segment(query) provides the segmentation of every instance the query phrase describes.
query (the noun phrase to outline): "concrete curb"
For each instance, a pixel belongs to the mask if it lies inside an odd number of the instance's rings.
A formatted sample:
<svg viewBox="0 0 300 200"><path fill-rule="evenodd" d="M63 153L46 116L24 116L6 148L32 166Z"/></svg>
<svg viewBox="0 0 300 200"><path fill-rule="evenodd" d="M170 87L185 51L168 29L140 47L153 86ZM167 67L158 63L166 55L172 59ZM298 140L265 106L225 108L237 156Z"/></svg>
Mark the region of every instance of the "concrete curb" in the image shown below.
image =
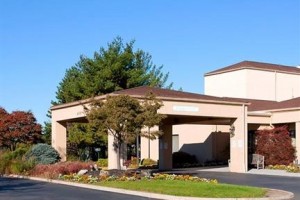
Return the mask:
<svg viewBox="0 0 300 200"><path fill-rule="evenodd" d="M15 175L11 175L7 176L3 176L6 177L19 178L32 180L51 183L59 184L90 189L103 191L110 192L119 193L123 194L139 196L149 198L159 199L166 200L293 200L294 198L294 194L290 192L281 190L273 189L268 189L267 196L269 197L259 198L210 198L188 197L183 197L153 193L144 192L127 190L123 189L112 188L99 186L87 184L71 182L63 181L59 180L49 179L34 177Z"/></svg>

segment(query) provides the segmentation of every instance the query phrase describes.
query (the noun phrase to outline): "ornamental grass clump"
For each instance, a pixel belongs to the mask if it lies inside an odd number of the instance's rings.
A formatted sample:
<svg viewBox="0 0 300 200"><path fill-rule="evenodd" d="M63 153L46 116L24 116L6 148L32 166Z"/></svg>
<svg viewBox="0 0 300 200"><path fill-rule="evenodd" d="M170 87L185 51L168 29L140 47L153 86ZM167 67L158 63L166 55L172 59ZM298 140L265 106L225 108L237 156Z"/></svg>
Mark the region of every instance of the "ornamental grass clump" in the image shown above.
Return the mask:
<svg viewBox="0 0 300 200"><path fill-rule="evenodd" d="M52 164L50 165L46 165L40 164L35 166L35 168L31 171L30 175L35 176L47 178L52 179L58 178L60 176L65 175L69 175L74 173L78 173L80 170L85 169L89 169L90 163L81 162L77 161L73 162L68 161L68 162Z"/></svg>
<svg viewBox="0 0 300 200"><path fill-rule="evenodd" d="M1 151L0 154L0 174L25 174L25 175L35 166L35 162L33 160L27 159L24 158L24 154L28 151L29 147L30 146L20 145L16 150L12 151Z"/></svg>

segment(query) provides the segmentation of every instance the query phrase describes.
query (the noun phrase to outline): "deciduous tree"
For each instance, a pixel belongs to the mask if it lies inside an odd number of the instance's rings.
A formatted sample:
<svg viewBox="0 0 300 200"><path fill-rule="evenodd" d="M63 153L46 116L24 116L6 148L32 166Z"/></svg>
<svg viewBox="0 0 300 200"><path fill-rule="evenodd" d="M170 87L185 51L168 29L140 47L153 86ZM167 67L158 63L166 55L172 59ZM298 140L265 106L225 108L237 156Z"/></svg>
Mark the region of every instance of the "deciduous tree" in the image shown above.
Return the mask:
<svg viewBox="0 0 300 200"><path fill-rule="evenodd" d="M117 168L121 170L121 165L120 161L121 155L121 145L127 142L134 140L137 134L140 130L142 126L142 121L141 114L143 111L139 101L129 96L125 95L120 95L118 96L108 96L106 102L98 101L93 102L92 107L87 114L88 119L95 131L101 132L103 134L111 134L114 139L114 143L113 143L115 150L117 153L117 161L118 159Z"/></svg>
<svg viewBox="0 0 300 200"><path fill-rule="evenodd" d="M8 148L11 150L15 150L17 145L17 144L22 143L28 144L33 143L40 141L41 135L41 125L37 123L35 118L33 114L31 112L19 111L15 111L11 113L6 112L4 108L0 108L0 146Z"/></svg>
<svg viewBox="0 0 300 200"><path fill-rule="evenodd" d="M150 129L160 124L161 122L166 116L158 113L157 111L163 106L162 101L158 100L155 95L151 92L146 95L145 99L146 100L142 102L143 114L142 112L143 124L143 128L144 128L141 134L141 136L148 138L148 158L150 158L150 140L152 140L163 134L162 131L158 130L152 130Z"/></svg>

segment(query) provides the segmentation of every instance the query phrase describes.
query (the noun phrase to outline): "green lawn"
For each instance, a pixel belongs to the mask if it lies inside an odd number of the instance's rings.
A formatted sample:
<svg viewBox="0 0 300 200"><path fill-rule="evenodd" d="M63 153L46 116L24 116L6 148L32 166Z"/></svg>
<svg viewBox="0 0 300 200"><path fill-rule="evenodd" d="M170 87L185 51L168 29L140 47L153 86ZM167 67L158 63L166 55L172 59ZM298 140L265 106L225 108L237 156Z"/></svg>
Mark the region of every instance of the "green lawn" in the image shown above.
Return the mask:
<svg viewBox="0 0 300 200"><path fill-rule="evenodd" d="M140 181L109 181L101 182L97 183L97 185L109 187L119 188L131 190L140 191L150 192L164 194L179 196L205 197L220 198L224 198L229 197L233 198L242 197L262 197L266 194L266 189L244 186L233 185L225 184L213 184L200 182L196 182L175 180L142 180Z"/></svg>

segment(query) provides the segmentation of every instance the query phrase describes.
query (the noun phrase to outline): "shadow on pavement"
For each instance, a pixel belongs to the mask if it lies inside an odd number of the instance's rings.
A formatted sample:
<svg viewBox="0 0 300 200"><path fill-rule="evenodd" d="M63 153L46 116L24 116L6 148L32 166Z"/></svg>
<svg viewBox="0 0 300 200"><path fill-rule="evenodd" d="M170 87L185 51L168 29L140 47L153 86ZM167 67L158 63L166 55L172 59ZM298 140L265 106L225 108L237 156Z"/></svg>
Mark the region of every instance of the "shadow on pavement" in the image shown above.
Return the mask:
<svg viewBox="0 0 300 200"><path fill-rule="evenodd" d="M25 179L20 179L12 178L0 177L0 194L3 193L10 191L19 191L26 192L26 190L31 190L29 191L36 190L40 190L45 184L46 183L29 181Z"/></svg>

